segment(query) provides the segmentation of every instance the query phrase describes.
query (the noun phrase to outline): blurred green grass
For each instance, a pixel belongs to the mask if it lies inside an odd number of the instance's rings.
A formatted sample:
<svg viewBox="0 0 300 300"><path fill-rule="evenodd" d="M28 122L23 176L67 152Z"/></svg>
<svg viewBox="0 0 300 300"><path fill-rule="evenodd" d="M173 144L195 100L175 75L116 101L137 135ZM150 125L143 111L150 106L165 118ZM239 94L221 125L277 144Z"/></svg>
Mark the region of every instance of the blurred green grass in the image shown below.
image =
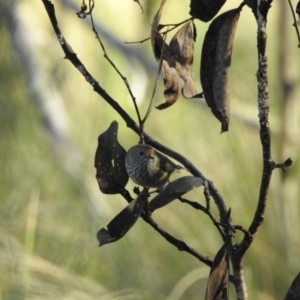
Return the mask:
<svg viewBox="0 0 300 300"><path fill-rule="evenodd" d="M101 195L95 179L94 158L98 135L107 129L113 119L119 122L119 141L127 149L139 140L137 136L127 129L120 117L100 98L96 95L77 71L64 59L41 2L32 0L15 4L20 17L26 26L26 40L32 48L34 56L45 75L46 85L41 86L53 92L54 115L54 120L61 123L61 138L54 137L42 114L36 100L28 88L28 79L24 74L23 67L6 24L1 20L0 83L0 167L1 200L0 205L1 234L0 251L0 299L165 299L181 279L203 265L188 254L179 252L140 220L125 237L116 243L97 248L96 232L107 224L127 203L119 196ZM250 10L244 8L238 27L233 53L231 76L232 116L229 133L219 135L220 125L205 106L199 104L199 100L179 99L175 105L164 111L153 110L145 130L156 139L186 156L217 186L232 211L233 222L247 228L251 222L258 196L262 165L258 127L250 126L243 118L257 122L256 97L256 28ZM278 52L277 29L278 7L274 2L269 19L268 51L270 74L269 82L271 111L272 153L276 161L291 156L295 162L284 177L276 169L271 185L265 221L245 259L244 266L250 299L282 299L299 269L300 229L299 206L299 104L296 100L300 92L298 85L292 96L293 108L288 120L293 128L283 136L282 103L278 73ZM85 65L105 89L136 119L133 106L123 83L107 62L89 27L72 12L61 4L54 1L60 26L67 39ZM153 214L155 221L176 237L182 239L201 253L212 258L221 245L221 239L205 215L175 202ZM132 1L116 2L104 1L100 4L96 3L95 15L120 41L136 41L149 36L151 19L160 1L144 3L145 14L141 15L139 7ZM104 39L108 54L127 78L144 113L153 90L155 74L148 73L136 62L125 58ZM189 1L182 1L181 5L166 4L162 23L174 23L187 18ZM292 80L299 82L299 51L296 47L294 30L291 25L289 50L290 60L289 69ZM198 35L194 65L197 85L200 91L199 68L201 43L208 25L197 22ZM199 299L205 292L205 280L201 279L187 288L180 299ZM187 194L188 199L205 203L201 189ZM154 62L149 43L127 47L141 48ZM163 102L161 82L156 95L157 104ZM224 10L234 7L234 1L227 1ZM128 187L131 191L134 185L129 181Z"/></svg>

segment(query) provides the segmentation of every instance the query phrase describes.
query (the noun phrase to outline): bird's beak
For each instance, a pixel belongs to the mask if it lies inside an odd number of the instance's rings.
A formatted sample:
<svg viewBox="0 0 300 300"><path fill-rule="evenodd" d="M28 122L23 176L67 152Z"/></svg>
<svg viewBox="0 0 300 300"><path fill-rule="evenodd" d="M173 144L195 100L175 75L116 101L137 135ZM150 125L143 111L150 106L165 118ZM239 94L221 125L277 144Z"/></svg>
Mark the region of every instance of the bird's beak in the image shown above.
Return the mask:
<svg viewBox="0 0 300 300"><path fill-rule="evenodd" d="M146 154L149 159L154 159L154 153L152 149L150 149L146 151Z"/></svg>

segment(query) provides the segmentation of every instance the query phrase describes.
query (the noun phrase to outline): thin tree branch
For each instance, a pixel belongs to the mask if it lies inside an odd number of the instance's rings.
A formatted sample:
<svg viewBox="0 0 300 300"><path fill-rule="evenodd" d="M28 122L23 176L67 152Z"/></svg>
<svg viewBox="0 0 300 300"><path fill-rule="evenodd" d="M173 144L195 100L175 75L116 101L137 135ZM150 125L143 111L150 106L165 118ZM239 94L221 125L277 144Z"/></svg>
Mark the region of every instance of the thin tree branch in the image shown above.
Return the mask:
<svg viewBox="0 0 300 300"><path fill-rule="evenodd" d="M188 22L194 19L192 17L188 19L176 24L159 24L160 31L163 27L169 26L167 27L172 26L172 28L168 28L168 29L160 33L163 35L164 35L172 31L176 28L183 24ZM143 39L143 40L131 42L125 42L125 44L132 44L143 43L151 39L151 37L150 37Z"/></svg>
<svg viewBox="0 0 300 300"><path fill-rule="evenodd" d="M91 21L92 27L93 33L94 31L95 36L99 43L102 49L104 56L104 58L106 58L115 71L116 71L123 81L130 95L134 105L137 115L139 124L142 124L142 122L140 114L136 101L136 99L132 92L127 79L120 71L116 66L115 64L110 58L107 53L104 45L95 27L93 15L92 11L94 3L93 1L91 5L91 0L89 0L89 4L90 14L89 14Z"/></svg>
<svg viewBox="0 0 300 300"><path fill-rule="evenodd" d="M300 37L299 30L297 24L297 22L293 8L290 0L288 0L289 5L291 10L294 22L293 26L295 27L296 33L298 40L298 48L300 48Z"/></svg>
<svg viewBox="0 0 300 300"><path fill-rule="evenodd" d="M181 202L189 205L198 210L204 211L203 212L207 215L208 215L211 220L218 230L224 242L226 239L226 237L222 229L222 224L216 220L216 219L212 213L210 207L210 197L209 190L207 182L205 182L204 189L204 194L206 202L206 207L197 202L191 201L181 197L178 198Z"/></svg>
<svg viewBox="0 0 300 300"><path fill-rule="evenodd" d="M207 265L207 266L211 267L212 263L212 262L209 258L204 256L200 254L192 248L190 247L184 242L175 238L164 230L158 226L158 224L154 221L152 217L148 215L143 215L145 216L142 216L145 222L146 222L159 233L170 243L176 247L179 251L183 251L188 253L195 257L200 261Z"/></svg>
<svg viewBox="0 0 300 300"><path fill-rule="evenodd" d="M159 65L156 77L155 84L154 86L152 95L149 106L144 118L143 119L140 124L142 125L140 126L144 126L144 125L146 121L149 116L154 104L155 95L156 91L157 84L161 73L163 62L163 55L164 55L166 35L165 36L163 42L159 63Z"/></svg>
<svg viewBox="0 0 300 300"><path fill-rule="evenodd" d="M148 210L148 206L146 206L140 217L155 230L171 244L177 248L178 250L187 252L188 253L195 257L200 261L207 265L207 266L211 267L212 263L212 262L209 258L204 256L200 254L195 250L187 245L186 243L182 241L177 239L160 227L154 220L150 215ZM125 189L122 190L124 191L119 193L125 198L125 199L129 204L133 199L130 195L130 193Z"/></svg>

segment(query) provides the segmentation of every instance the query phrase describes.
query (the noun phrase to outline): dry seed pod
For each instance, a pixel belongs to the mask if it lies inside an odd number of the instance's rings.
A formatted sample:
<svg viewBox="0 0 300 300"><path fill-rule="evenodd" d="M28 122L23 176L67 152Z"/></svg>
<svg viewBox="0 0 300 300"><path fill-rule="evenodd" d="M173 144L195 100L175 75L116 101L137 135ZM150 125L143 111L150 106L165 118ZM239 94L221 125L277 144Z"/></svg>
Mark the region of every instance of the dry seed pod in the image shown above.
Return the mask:
<svg viewBox="0 0 300 300"><path fill-rule="evenodd" d="M212 21L205 36L202 49L200 74L201 82L205 99L208 105L217 119L219 119L222 125L221 132L228 131L230 112L229 83L228 84L229 73L229 69L231 61L231 56L235 31L240 12L242 5L239 8L225 12Z"/></svg>

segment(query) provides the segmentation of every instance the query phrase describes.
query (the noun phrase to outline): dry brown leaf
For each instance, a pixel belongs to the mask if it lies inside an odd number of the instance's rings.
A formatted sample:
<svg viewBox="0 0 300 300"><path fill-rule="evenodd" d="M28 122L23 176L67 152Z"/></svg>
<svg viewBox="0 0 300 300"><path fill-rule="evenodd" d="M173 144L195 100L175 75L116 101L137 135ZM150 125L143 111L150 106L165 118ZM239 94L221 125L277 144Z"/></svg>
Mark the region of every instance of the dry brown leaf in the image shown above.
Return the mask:
<svg viewBox="0 0 300 300"><path fill-rule="evenodd" d="M153 50L156 60L159 60L161 55L160 55L162 47L163 39L159 33L158 32L158 28L162 12L164 6L166 2L166 0L162 0L161 5L155 16L154 16L151 28L151 42ZM156 51L160 50L159 51L159 52Z"/></svg>
<svg viewBox="0 0 300 300"><path fill-rule="evenodd" d="M192 21L190 21L179 29L172 39L170 43L168 48L170 55L176 64L176 70L179 77L184 80L184 85L182 89L182 93L185 98L190 98L197 94L192 66L193 62L194 46L195 34L193 25Z"/></svg>
<svg viewBox="0 0 300 300"><path fill-rule="evenodd" d="M184 84L182 91L183 96L187 98L191 98L197 94L192 67L195 35L196 35L192 21L185 24L173 37L169 46L164 41L162 35L158 32L161 15L166 0L163 0L160 7L153 20L151 31L151 42L155 58L159 61L163 50L163 56L162 73L166 90L164 91L165 103L159 105L155 108L164 109L174 104L179 97L179 77L183 80Z"/></svg>
<svg viewBox="0 0 300 300"><path fill-rule="evenodd" d="M223 246L219 250L215 257L213 262L208 280L207 288L206 293L205 300L228 300L228 291L229 277L228 279L229 258L227 248L227 243L225 242Z"/></svg>
<svg viewBox="0 0 300 300"><path fill-rule="evenodd" d="M170 106L175 103L179 96L179 82L177 74L175 68L170 67L166 60L163 60L162 68L162 72L166 89L165 88L164 94L166 102L159 105L156 108L160 110L164 109Z"/></svg>
<svg viewBox="0 0 300 300"><path fill-rule="evenodd" d="M225 12L211 22L203 43L201 59L200 77L205 99L208 105L217 119L219 119L222 125L221 132L228 131L230 113L229 80L229 69L231 62L231 56L235 31L241 8L240 6L239 8Z"/></svg>

